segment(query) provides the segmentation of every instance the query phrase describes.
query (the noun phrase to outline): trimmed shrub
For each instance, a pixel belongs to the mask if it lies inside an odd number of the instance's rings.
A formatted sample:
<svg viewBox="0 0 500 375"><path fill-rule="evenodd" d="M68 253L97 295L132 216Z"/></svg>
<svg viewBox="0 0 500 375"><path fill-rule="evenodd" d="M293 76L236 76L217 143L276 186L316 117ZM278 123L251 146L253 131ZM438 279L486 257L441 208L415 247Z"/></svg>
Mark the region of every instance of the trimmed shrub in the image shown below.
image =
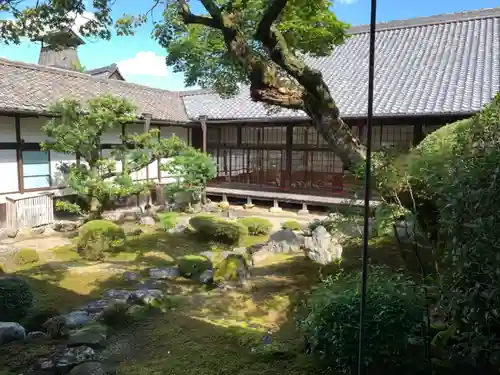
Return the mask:
<svg viewBox="0 0 500 375"><path fill-rule="evenodd" d="M294 231L300 231L302 228L302 226L298 221L294 220L288 220L286 221L281 224L282 229L288 229Z"/></svg>
<svg viewBox="0 0 500 375"><path fill-rule="evenodd" d="M206 240L210 240L230 245L238 244L243 237L249 234L246 227L237 221L231 221L213 216L214 215L199 215L190 219L190 224L196 232L202 236Z"/></svg>
<svg viewBox="0 0 500 375"><path fill-rule="evenodd" d="M123 229L113 222L105 220L94 220L89 222L88 222L81 227L77 246L77 250L80 256L85 259L94 261L103 259L106 252L110 251L115 247L121 244L125 237Z"/></svg>
<svg viewBox="0 0 500 375"><path fill-rule="evenodd" d="M28 313L29 309L32 307L34 299L33 295L27 283L21 279L13 277L0 278L0 321L20 322Z"/></svg>
<svg viewBox="0 0 500 375"><path fill-rule="evenodd" d="M22 248L15 254L14 259L15 263L20 266L35 263L39 261L39 257L38 253L35 249L27 248Z"/></svg>
<svg viewBox="0 0 500 375"><path fill-rule="evenodd" d="M184 277L197 277L201 275L205 270L212 268L212 262L207 258L203 256L199 255L187 255L178 259L178 264L180 275Z"/></svg>
<svg viewBox="0 0 500 375"><path fill-rule="evenodd" d="M0 263L0 275L3 275L7 273L6 268L3 264Z"/></svg>
<svg viewBox="0 0 500 375"><path fill-rule="evenodd" d="M365 323L365 358L368 373L397 373L412 374L421 373L426 362L422 333L424 311L424 300L411 281L400 275L392 275L382 268L371 268L370 273L370 284L366 302ZM298 321L299 328L303 330L309 350L323 366L336 374L355 374L358 352L359 310L361 294L360 289L360 273L338 279L330 277L311 294Z"/></svg>
<svg viewBox="0 0 500 375"><path fill-rule="evenodd" d="M175 212L165 212L157 214L159 221L162 227L166 232L167 230L175 227L178 221L178 214Z"/></svg>
<svg viewBox="0 0 500 375"><path fill-rule="evenodd" d="M40 331L44 330L44 325L48 320L52 318L60 315L60 312L55 309L45 309L47 310L31 311L23 321L23 325L28 332L36 331Z"/></svg>
<svg viewBox="0 0 500 375"><path fill-rule="evenodd" d="M268 219L256 217L247 217L238 219L238 222L247 228L249 235L264 235L269 234L272 228L272 223Z"/></svg>
<svg viewBox="0 0 500 375"><path fill-rule="evenodd" d="M243 281L247 279L248 275L248 265L246 259L242 255L238 255L230 255L217 264L215 268L214 277L214 281Z"/></svg>

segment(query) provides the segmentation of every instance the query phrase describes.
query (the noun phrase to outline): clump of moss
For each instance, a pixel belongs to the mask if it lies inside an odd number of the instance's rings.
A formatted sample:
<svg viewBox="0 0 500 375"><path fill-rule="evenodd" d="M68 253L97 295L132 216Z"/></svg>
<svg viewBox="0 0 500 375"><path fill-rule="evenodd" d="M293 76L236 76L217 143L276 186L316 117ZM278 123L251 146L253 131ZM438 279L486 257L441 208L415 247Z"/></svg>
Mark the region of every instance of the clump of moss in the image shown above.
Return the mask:
<svg viewBox="0 0 500 375"><path fill-rule="evenodd" d="M227 257L221 261L215 266L214 279L216 281L244 281L248 278L249 274L248 268L248 264L245 258L238 254L232 254Z"/></svg>
<svg viewBox="0 0 500 375"><path fill-rule="evenodd" d="M178 264L180 275L186 277L197 277L202 274L206 270L212 268L212 262L207 258L203 256L199 255L187 255L178 259Z"/></svg>
<svg viewBox="0 0 500 375"><path fill-rule="evenodd" d="M0 279L0 321L20 322L28 313L33 304L34 298L28 284L24 280L13 277L5 277Z"/></svg>
<svg viewBox="0 0 500 375"><path fill-rule="evenodd" d="M70 331L65 317L61 316L57 316L50 319L43 324L43 327L45 331L51 338L56 339L64 338L68 337Z"/></svg>
<svg viewBox="0 0 500 375"><path fill-rule="evenodd" d="M18 265L20 266L35 263L39 261L39 257L38 253L35 249L29 248L22 248L15 254L14 258L14 262Z"/></svg>
<svg viewBox="0 0 500 375"><path fill-rule="evenodd" d="M129 304L123 302L119 302L111 305L106 308L102 313L99 318L99 322L109 327L114 328L119 328L126 327L134 322L135 318L134 319L135 315L131 313Z"/></svg>
<svg viewBox="0 0 500 375"><path fill-rule="evenodd" d="M55 317L60 315L59 311L55 309L47 309L43 310L39 310L31 311L28 315L23 321L23 325L28 332L35 331L39 331L44 330L44 324L49 320Z"/></svg>
<svg viewBox="0 0 500 375"><path fill-rule="evenodd" d="M286 220L288 221L284 221L281 226L283 230L284 229L288 229L294 231L298 231L302 229L302 226L298 221L294 220Z"/></svg>
<svg viewBox="0 0 500 375"><path fill-rule="evenodd" d="M238 222L247 228L249 235L264 235L269 234L272 228L272 223L268 219L257 217L247 217L238 219Z"/></svg>
<svg viewBox="0 0 500 375"><path fill-rule="evenodd" d="M88 260L101 260L105 258L105 253L120 245L125 238L125 234L122 228L110 221L104 220L93 220L83 225L80 230L79 239L77 245L77 250L81 257Z"/></svg>

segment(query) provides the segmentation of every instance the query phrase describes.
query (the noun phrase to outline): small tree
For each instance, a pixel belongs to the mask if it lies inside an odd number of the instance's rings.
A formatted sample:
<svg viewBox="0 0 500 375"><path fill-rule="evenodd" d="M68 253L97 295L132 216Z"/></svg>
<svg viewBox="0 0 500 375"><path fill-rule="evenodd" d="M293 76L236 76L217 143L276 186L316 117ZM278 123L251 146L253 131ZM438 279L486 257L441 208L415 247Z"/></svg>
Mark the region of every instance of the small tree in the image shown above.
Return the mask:
<svg viewBox="0 0 500 375"><path fill-rule="evenodd" d="M129 175L146 167L155 160L172 157L189 148L186 143L176 137L159 139L157 130L122 137L122 144L114 147L109 156L103 156L101 139L103 134L112 129L120 129L122 124L135 121L134 106L126 100L108 95L88 100L86 108L74 100L61 100L51 109L60 115L50 121L42 128L53 141L43 143L41 148L62 153L77 155L77 163L61 166L61 171L68 175L68 185L86 204L90 219L100 218L107 202L111 200L149 191L149 182L136 182ZM74 212L81 212L80 206L61 200L57 205L58 209ZM116 168L121 161L122 168Z"/></svg>

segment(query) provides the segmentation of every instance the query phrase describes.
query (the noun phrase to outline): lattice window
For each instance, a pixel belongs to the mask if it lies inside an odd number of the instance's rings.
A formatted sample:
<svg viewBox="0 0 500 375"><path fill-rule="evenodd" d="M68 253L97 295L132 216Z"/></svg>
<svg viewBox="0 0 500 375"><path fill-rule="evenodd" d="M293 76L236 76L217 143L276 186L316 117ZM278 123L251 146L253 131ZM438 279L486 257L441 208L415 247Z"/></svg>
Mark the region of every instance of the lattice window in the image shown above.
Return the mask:
<svg viewBox="0 0 500 375"><path fill-rule="evenodd" d="M235 145L237 144L238 132L237 127L221 127L220 130L220 143L223 144L231 145Z"/></svg>
<svg viewBox="0 0 500 375"><path fill-rule="evenodd" d="M241 143L247 145L258 144L259 137L259 133L260 129L252 127L243 127L242 129L241 136L242 138Z"/></svg>
<svg viewBox="0 0 500 375"><path fill-rule="evenodd" d="M286 127L265 127L261 129L261 143L264 144L286 144Z"/></svg>

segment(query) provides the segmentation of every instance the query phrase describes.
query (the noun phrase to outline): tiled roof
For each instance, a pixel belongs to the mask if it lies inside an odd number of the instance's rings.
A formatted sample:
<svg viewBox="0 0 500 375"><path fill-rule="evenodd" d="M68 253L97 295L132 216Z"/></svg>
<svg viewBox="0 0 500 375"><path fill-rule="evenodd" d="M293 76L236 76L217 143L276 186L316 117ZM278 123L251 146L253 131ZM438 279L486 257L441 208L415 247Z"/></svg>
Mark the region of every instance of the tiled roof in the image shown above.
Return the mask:
<svg viewBox="0 0 500 375"><path fill-rule="evenodd" d="M103 78L109 78L113 73L117 72L120 77L122 77L121 73L119 71L117 64L114 63L107 66L102 67L85 71L85 73L90 75L94 77Z"/></svg>
<svg viewBox="0 0 500 375"><path fill-rule="evenodd" d="M376 66L374 114L380 116L449 114L467 114L478 110L491 99L496 92L500 91L500 8L412 19L379 24L376 39ZM350 30L351 37L343 45L336 47L330 57L306 57L306 63L322 72L343 117L365 117L367 109L368 59L369 35L367 26L357 26ZM240 94L230 99L221 99L215 94L206 93L183 98L189 118L195 119L202 115L212 119L248 119L269 117L267 109L260 103L250 102L248 88L242 88ZM271 116L285 118L301 118L307 116L301 111L281 110Z"/></svg>
<svg viewBox="0 0 500 375"><path fill-rule="evenodd" d="M43 67L39 65L16 62L0 59L0 107L2 111L43 113L48 111L53 103L62 98L72 98L84 102L98 95L109 93L132 101L137 107L137 113L151 113L154 120L160 120L178 122L183 122L187 120L179 93L149 87L118 80L96 78L84 73L74 72L55 68Z"/></svg>
<svg viewBox="0 0 500 375"><path fill-rule="evenodd" d="M458 114L468 114L478 110L491 99L500 88L500 7L467 12L377 24L376 71L374 112L378 116L392 116ZM151 113L154 120L185 122L205 116L212 120L290 118L299 119L307 117L301 111L281 110L269 111L263 104L250 101L248 88L243 87L237 96L229 99L223 99L209 90L171 92L117 80L100 79L87 74L0 59L0 111L44 113L57 99L69 97L84 101L101 94L109 93L129 99L137 105L139 113ZM355 26L350 31L351 37L342 45L335 48L331 56L320 58L306 57L306 62L311 66L321 70L343 117L366 117L368 70L368 51L369 35L367 26Z"/></svg>

